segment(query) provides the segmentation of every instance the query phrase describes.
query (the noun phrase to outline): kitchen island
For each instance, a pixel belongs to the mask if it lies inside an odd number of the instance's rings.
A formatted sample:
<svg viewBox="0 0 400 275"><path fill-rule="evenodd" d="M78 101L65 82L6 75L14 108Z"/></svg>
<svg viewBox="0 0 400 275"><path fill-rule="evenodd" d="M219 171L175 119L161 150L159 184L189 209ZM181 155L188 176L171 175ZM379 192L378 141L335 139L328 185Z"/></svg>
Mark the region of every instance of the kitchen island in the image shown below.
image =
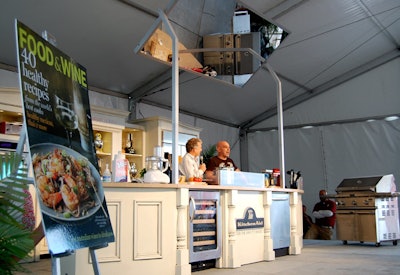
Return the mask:
<svg viewBox="0 0 400 275"><path fill-rule="evenodd" d="M218 205L221 211L219 216L220 222L217 231L221 233L222 237L218 244L220 251L220 257L215 259L215 268L237 268L245 264L263 261L275 261L277 243L276 236L283 235L275 231L280 229L271 223L271 210L274 204L274 195L279 194L284 194L289 197L282 213L283 220L286 212L289 216L288 235L287 254L295 255L301 253L302 245L302 190L297 189L267 188L260 188L241 186L226 186L198 184L116 183L103 183L110 218L115 236L115 242L110 244L105 248L97 249L96 253L99 269L102 274L111 274L128 270L133 274L169 274L184 275L191 274L190 237L190 208L191 192L216 192L219 198ZM67 257L60 258L62 274L92 274L93 270L89 249L81 249Z"/></svg>

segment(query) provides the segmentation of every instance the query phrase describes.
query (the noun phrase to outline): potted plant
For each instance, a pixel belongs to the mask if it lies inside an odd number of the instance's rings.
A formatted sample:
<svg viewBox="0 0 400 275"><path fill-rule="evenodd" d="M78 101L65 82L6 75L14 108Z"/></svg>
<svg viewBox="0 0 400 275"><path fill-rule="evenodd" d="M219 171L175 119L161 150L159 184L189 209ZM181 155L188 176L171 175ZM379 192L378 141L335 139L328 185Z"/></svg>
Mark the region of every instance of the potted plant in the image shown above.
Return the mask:
<svg viewBox="0 0 400 275"><path fill-rule="evenodd" d="M22 220L25 212L24 207L29 182L27 177L28 169L20 165L22 162L22 157L15 153L11 153L0 156L0 274L10 275L17 271L24 272L28 272L24 267L20 265L19 260L25 258L34 247L34 242L32 238L32 232L23 225Z"/></svg>
<svg viewBox="0 0 400 275"><path fill-rule="evenodd" d="M203 158L203 162L207 165L209 161L212 157L216 155L216 144L205 147L202 151L201 155Z"/></svg>

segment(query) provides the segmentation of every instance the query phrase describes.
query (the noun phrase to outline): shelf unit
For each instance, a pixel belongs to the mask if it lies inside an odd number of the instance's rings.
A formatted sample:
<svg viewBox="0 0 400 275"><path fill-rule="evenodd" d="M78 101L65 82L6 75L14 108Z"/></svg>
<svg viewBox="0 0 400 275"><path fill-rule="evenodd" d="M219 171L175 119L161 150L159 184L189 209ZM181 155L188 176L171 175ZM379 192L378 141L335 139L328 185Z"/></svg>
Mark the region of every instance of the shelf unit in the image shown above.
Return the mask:
<svg viewBox="0 0 400 275"><path fill-rule="evenodd" d="M130 164L135 163L138 173L144 168L145 160L144 147L145 149L145 136L144 127L130 124L126 124L126 128L123 129L122 134L121 147L121 151L124 152L125 150L125 145L127 142L127 138L130 133L132 140L132 145L135 151L135 154L129 153L124 153Z"/></svg>
<svg viewBox="0 0 400 275"><path fill-rule="evenodd" d="M144 152L145 144L145 130L143 126L126 122L130 112L97 106L91 106L92 124L93 132L94 136L98 132L103 136L103 146L102 150L95 152L100 162L99 165L101 171L104 171L106 164L108 162L110 171L112 172L112 162L116 153L117 155L120 150L130 163L135 162L138 172L145 167L145 156ZM135 154L126 154L125 151L126 138L128 133L131 133L133 137L133 145L135 150Z"/></svg>
<svg viewBox="0 0 400 275"><path fill-rule="evenodd" d="M2 102L0 102L0 122L17 122L22 123L23 121L21 98L20 92L18 89L4 88L0 88L1 98L2 96ZM18 143L20 136L12 134L4 134L0 133L0 142L9 143Z"/></svg>
<svg viewBox="0 0 400 275"><path fill-rule="evenodd" d="M21 96L19 88L14 88L0 87L0 95L2 99L0 103L0 122L16 122L23 123L23 110L21 100ZM4 134L0 133L0 143L3 143L0 149L0 154L6 153L10 151L15 151L15 149L5 148L4 144L11 143L17 145L19 141L21 136L17 134ZM39 260L41 254L48 254L48 248L46 242L44 238L35 248L23 262L31 262ZM30 183L28 187L34 202L34 210L35 214L39 212L39 206L37 202L37 197L34 185ZM40 215L36 215L36 224L38 225L41 221ZM25 143L24 154L25 155L27 151L26 145Z"/></svg>
<svg viewBox="0 0 400 275"><path fill-rule="evenodd" d="M142 126L146 133L147 137L145 146L142 147L145 148L144 155L147 156L154 156L154 146L162 146L164 152L168 152L171 153L169 148L172 146L172 139L166 139L167 135L166 136L167 132L172 133L172 124L171 120L163 117L151 117L143 119L135 120L131 122L137 125ZM179 123L179 137L178 146L182 147L181 154L182 158L186 152L185 145L188 139L192 137L199 137L200 133L202 129L188 125L183 123Z"/></svg>
<svg viewBox="0 0 400 275"><path fill-rule="evenodd" d="M120 151L130 163L134 162L139 173L144 167L144 149L145 141L144 139L145 135L143 126L129 124L119 125L96 121L92 121L93 129L93 134L100 133L103 141L103 146L101 150L97 150L96 153L101 175L107 163L111 172L112 172L112 162L115 156ZM133 145L135 150L135 154L125 153L126 138L128 134L131 134L133 138Z"/></svg>

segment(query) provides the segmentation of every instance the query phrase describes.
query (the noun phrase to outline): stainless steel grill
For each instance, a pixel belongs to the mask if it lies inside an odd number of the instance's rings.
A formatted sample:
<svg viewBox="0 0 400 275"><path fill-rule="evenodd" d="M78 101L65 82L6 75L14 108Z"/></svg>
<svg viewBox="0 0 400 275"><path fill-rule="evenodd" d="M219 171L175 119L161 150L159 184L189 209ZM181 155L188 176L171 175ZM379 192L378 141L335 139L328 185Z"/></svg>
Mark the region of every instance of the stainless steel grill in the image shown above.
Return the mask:
<svg viewBox="0 0 400 275"><path fill-rule="evenodd" d="M336 200L337 204L336 221L336 227L337 239L342 240L345 245L349 241L370 242L374 242L376 246L380 246L381 241L392 241L393 245L397 245L397 241L400 237L399 226L399 221L398 198L399 194L396 190L395 180L393 175L384 175L384 176L344 179L336 188L337 195L333 196Z"/></svg>

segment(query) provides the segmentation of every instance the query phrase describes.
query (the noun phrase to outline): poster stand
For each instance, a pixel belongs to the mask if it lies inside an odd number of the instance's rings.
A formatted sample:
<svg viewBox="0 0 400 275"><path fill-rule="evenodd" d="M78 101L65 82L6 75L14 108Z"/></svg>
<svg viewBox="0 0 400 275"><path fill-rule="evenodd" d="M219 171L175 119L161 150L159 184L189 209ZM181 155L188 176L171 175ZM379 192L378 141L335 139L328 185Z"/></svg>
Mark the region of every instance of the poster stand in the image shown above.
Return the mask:
<svg viewBox="0 0 400 275"><path fill-rule="evenodd" d="M90 256L91 256L93 270L95 275L100 275L99 267L97 257L95 251L97 249L103 248L108 246L108 243L106 243L102 246L94 247L89 247Z"/></svg>
<svg viewBox="0 0 400 275"><path fill-rule="evenodd" d="M61 266L60 261L61 257L69 256L76 252L72 250L71 251L67 251L64 253L55 255L51 253L50 252L51 257L52 269L52 275L61 275ZM95 251L97 249L103 248L108 246L108 243L104 243L106 244L100 246L94 247L89 247L89 250L92 262L93 270L95 275L100 275L99 266L97 259L97 257ZM16 154L22 157L23 153L24 146L26 141L25 122L21 130L20 137L16 150Z"/></svg>
<svg viewBox="0 0 400 275"><path fill-rule="evenodd" d="M65 253L64 253L60 255L60 254L55 255L51 254L52 271L52 275L62 275L61 270L61 258L63 257L72 255L75 251L69 251ZM97 262L97 257L95 251L96 249L103 248L101 247L89 247L89 250L92 262L93 271L95 275L100 275L100 271L98 261ZM102 247L108 246L108 244L107 243L106 245Z"/></svg>

